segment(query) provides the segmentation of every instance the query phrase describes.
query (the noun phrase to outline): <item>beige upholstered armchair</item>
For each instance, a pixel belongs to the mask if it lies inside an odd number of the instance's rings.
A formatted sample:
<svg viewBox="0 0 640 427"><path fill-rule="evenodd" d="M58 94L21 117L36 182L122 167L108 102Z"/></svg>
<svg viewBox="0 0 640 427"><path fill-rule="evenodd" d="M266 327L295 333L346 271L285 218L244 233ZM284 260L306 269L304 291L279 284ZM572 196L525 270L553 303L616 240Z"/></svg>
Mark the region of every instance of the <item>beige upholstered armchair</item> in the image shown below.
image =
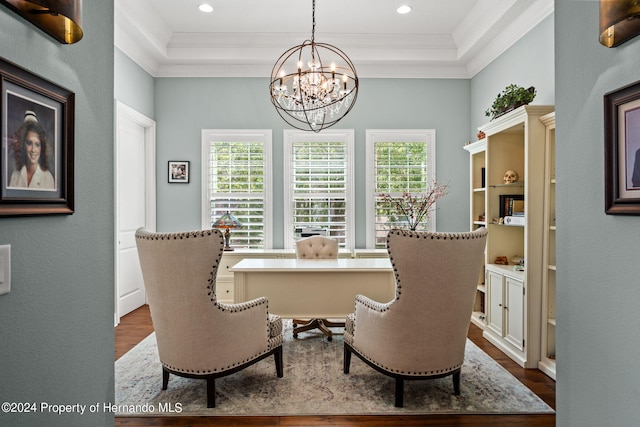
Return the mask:
<svg viewBox="0 0 640 427"><path fill-rule="evenodd" d="M355 312L347 316L344 338L344 373L348 375L352 353L376 370L395 379L395 406L403 407L403 380L430 379L453 375L454 394L460 395L460 373L464 358L467 335L483 258L487 232L484 227L472 232L454 233L440 233L391 230L387 237L387 248L393 267L396 280L396 295L394 300L386 303L375 302L364 296L358 295L355 302Z"/></svg>
<svg viewBox="0 0 640 427"><path fill-rule="evenodd" d="M166 391L170 373L184 377L205 379L207 383L207 407L215 407L215 379L234 373L270 355L274 355L277 377L283 377L282 334L282 322L279 317L268 313L268 303L265 297L238 304L225 304L218 301L216 295L216 276L223 250L223 237L219 230L209 230L175 233L153 233L140 228L136 233L136 240L141 267L153 324L156 335L159 356L163 369L162 389Z"/></svg>
<svg viewBox="0 0 640 427"><path fill-rule="evenodd" d="M299 259L313 260L332 259L337 259L338 255L338 242L334 239L321 236L312 236L301 239L296 242L296 257ZM327 335L327 340L332 341L332 332L328 327L344 327L346 323L342 322L331 321L327 319L313 319L307 320L293 319L294 330L293 337L297 339L298 333L309 330L318 329Z"/></svg>

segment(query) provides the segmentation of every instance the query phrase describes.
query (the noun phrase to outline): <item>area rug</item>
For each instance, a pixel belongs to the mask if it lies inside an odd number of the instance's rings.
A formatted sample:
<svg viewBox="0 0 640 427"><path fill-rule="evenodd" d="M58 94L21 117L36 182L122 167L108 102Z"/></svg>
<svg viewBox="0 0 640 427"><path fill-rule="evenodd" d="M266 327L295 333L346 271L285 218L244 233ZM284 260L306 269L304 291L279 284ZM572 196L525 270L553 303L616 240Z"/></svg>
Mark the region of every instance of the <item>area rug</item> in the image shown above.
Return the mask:
<svg viewBox="0 0 640 427"><path fill-rule="evenodd" d="M478 414L501 413L515 414L554 413L550 407L473 343L467 339L465 359L461 374L461 396L454 396L451 377L425 381L404 381L404 408L394 407L394 380L373 370L356 357L352 357L350 374L343 374L343 335L336 334L331 342L314 332L300 333L298 339L293 339L291 321L284 321L284 378L277 378L273 357L269 357L235 374L216 380L216 408L206 408L206 381L170 376L168 390L161 390L162 373L153 333L115 362L115 402L117 415L132 416L185 415L189 416L242 415L261 416L304 415L455 414Z"/></svg>

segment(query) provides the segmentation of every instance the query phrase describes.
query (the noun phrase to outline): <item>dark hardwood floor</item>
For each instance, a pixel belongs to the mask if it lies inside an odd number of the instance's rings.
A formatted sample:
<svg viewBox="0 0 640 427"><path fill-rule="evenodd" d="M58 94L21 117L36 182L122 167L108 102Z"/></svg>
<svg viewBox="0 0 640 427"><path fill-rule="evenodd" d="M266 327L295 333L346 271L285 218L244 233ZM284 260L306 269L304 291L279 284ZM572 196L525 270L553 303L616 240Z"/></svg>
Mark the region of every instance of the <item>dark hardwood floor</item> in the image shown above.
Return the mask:
<svg viewBox="0 0 640 427"><path fill-rule="evenodd" d="M548 426L555 426L555 414L529 415L516 415L500 414L498 415L461 415L389 416L285 416L263 417L190 417L185 416L165 417L116 417L115 426L191 426L195 427L208 426L284 426L288 427L317 426L381 427L385 426L472 426L476 427L489 426L529 426L533 427ZM550 406L555 409L556 386L554 381L537 369L523 369L482 337L482 331L472 324L469 331L469 338L535 393ZM148 306L143 306L122 318L120 323L115 329L115 356L116 360L132 348L153 331Z"/></svg>

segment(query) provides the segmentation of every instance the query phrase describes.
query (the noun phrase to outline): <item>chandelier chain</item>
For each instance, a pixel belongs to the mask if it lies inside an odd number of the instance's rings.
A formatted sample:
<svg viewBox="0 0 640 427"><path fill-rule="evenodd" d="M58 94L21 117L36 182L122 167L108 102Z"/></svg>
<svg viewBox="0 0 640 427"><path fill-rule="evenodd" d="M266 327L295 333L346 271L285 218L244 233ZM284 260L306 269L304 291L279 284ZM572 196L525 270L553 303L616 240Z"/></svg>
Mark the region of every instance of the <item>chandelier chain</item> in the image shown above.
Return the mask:
<svg viewBox="0 0 640 427"><path fill-rule="evenodd" d="M315 0L312 0L312 30L311 43L314 44L315 36L315 27L316 23L315 18Z"/></svg>

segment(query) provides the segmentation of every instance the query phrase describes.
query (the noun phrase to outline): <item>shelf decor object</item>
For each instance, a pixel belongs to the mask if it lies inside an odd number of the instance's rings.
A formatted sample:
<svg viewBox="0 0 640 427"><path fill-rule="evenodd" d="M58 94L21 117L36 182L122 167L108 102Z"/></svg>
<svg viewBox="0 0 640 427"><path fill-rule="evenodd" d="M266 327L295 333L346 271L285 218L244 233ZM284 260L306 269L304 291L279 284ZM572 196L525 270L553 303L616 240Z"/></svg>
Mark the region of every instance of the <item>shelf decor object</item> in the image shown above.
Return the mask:
<svg viewBox="0 0 640 427"><path fill-rule="evenodd" d="M237 228L243 225L228 211L216 220L212 226L214 228L225 229L224 235L224 239L225 243L224 248L225 251L231 251L235 250L230 246L230 228Z"/></svg>
<svg viewBox="0 0 640 427"><path fill-rule="evenodd" d="M447 186L441 184L435 183L426 190L426 192L417 194L411 193L396 194L390 193L382 193L378 195L384 202L387 206L387 213L394 227L401 227L405 226L410 230L414 231L421 225L426 225L430 214L435 208L436 201L445 195Z"/></svg>
<svg viewBox="0 0 640 427"><path fill-rule="evenodd" d="M357 97L359 82L355 67L347 55L335 46L315 41L315 0L312 1L312 28L311 39L289 49L279 57L272 69L269 88L270 98L278 113L290 126L301 130L318 132L334 125L345 116L353 107ZM327 60L336 61L328 64Z"/></svg>
<svg viewBox="0 0 640 427"><path fill-rule="evenodd" d="M640 32L640 3L635 0L600 0L599 32L600 32L599 40L601 44L609 48L616 47L637 36Z"/></svg>
<svg viewBox="0 0 640 427"><path fill-rule="evenodd" d="M63 44L72 44L77 42L83 37L82 22L82 0L0 0L0 4L4 5L58 41Z"/></svg>
<svg viewBox="0 0 640 427"><path fill-rule="evenodd" d="M604 95L605 165L605 213L611 215L640 215L640 81L639 81L608 93Z"/></svg>
<svg viewBox="0 0 640 427"><path fill-rule="evenodd" d="M485 111L485 115L491 118L491 120L495 119L524 105L527 105L532 102L536 95L536 91L533 86L526 89L511 83L496 97L490 108Z"/></svg>

